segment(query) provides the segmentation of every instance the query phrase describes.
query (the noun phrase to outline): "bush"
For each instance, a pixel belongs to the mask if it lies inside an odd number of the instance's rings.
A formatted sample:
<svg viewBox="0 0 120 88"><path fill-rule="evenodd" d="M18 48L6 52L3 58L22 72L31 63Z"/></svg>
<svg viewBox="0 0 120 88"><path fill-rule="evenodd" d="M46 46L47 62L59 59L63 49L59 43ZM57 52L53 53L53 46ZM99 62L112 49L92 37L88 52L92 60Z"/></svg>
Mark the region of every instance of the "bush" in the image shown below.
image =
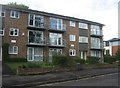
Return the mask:
<svg viewBox="0 0 120 88"><path fill-rule="evenodd" d="M85 60L84 59L76 58L75 57L75 61L76 63L85 64Z"/></svg>
<svg viewBox="0 0 120 88"><path fill-rule="evenodd" d="M99 63L99 59L101 58L95 57L88 57L86 61L86 63L90 64L94 64Z"/></svg>
<svg viewBox="0 0 120 88"><path fill-rule="evenodd" d="M116 61L116 57L114 56L105 55L104 58L104 62L107 63L111 64Z"/></svg>
<svg viewBox="0 0 120 88"><path fill-rule="evenodd" d="M9 58L8 50L9 48L9 44L8 43L4 43L2 47L2 55L3 61L7 61Z"/></svg>
<svg viewBox="0 0 120 88"><path fill-rule="evenodd" d="M8 62L27 62L27 59L25 58L9 58L5 60Z"/></svg>
<svg viewBox="0 0 120 88"><path fill-rule="evenodd" d="M53 63L55 65L63 66L67 66L68 60L69 59L65 56L61 55L55 55L57 56L53 56L52 64Z"/></svg>
<svg viewBox="0 0 120 88"><path fill-rule="evenodd" d="M28 62L26 65L26 67L31 68L41 68L42 66L42 64L37 62Z"/></svg>

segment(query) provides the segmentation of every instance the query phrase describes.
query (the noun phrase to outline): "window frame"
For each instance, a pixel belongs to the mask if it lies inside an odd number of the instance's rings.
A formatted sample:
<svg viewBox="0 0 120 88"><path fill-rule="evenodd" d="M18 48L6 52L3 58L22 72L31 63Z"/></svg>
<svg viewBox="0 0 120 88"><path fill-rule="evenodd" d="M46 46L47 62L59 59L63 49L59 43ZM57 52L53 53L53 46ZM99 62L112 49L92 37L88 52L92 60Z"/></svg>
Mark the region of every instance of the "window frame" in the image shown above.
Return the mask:
<svg viewBox="0 0 120 88"><path fill-rule="evenodd" d="M19 36L19 29L17 28L10 28L9 32L9 36L15 36ZM12 34L14 35L11 35L11 33L12 29L14 33ZM15 35L15 30L17 30L17 35Z"/></svg>
<svg viewBox="0 0 120 88"><path fill-rule="evenodd" d="M88 37L83 36L79 36L79 43L88 43ZM85 41L84 42L84 40L85 40Z"/></svg>
<svg viewBox="0 0 120 88"><path fill-rule="evenodd" d="M18 54L18 46L9 46L9 54ZM12 52L10 51L10 47L12 47ZM15 49L16 47L16 51L15 53Z"/></svg>
<svg viewBox="0 0 120 88"><path fill-rule="evenodd" d="M86 23L79 22L79 28L84 29L88 29L88 24Z"/></svg>
<svg viewBox="0 0 120 88"><path fill-rule="evenodd" d="M71 27L75 27L76 26L76 22L72 20L69 21L71 22L69 22Z"/></svg>
<svg viewBox="0 0 120 88"><path fill-rule="evenodd" d="M69 56L76 56L76 50L74 49L69 49Z"/></svg>
<svg viewBox="0 0 120 88"><path fill-rule="evenodd" d="M10 15L11 18L14 18L19 19L20 17L20 12L15 10L11 10ZM17 13L17 17L16 15Z"/></svg>
<svg viewBox="0 0 120 88"><path fill-rule="evenodd" d="M2 10L1 12L0 10L0 17L5 17L5 11L6 10ZM2 15L3 13L4 15Z"/></svg>
<svg viewBox="0 0 120 88"><path fill-rule="evenodd" d="M4 31L6 30L0 29L0 36L4 36ZM1 33L2 31L2 35Z"/></svg>
<svg viewBox="0 0 120 88"><path fill-rule="evenodd" d="M76 41L76 36L72 34L69 35L69 40L72 41Z"/></svg>

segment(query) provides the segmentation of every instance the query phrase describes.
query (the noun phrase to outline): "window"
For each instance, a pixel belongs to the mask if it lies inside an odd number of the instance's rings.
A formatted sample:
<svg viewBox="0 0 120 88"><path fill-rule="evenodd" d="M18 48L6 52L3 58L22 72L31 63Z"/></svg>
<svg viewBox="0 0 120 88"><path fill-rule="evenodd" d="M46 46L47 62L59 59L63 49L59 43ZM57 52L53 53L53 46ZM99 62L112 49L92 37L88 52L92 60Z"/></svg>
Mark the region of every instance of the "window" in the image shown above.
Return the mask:
<svg viewBox="0 0 120 88"><path fill-rule="evenodd" d="M70 21L70 26L75 27L75 21Z"/></svg>
<svg viewBox="0 0 120 88"><path fill-rule="evenodd" d="M0 17L5 17L5 10L1 11L0 12Z"/></svg>
<svg viewBox="0 0 120 88"><path fill-rule="evenodd" d="M10 17L13 18L19 18L20 14L18 11L12 10L10 14Z"/></svg>
<svg viewBox="0 0 120 88"><path fill-rule="evenodd" d="M9 46L9 54L18 54L18 47L16 46Z"/></svg>
<svg viewBox="0 0 120 88"><path fill-rule="evenodd" d="M50 28L56 30L66 30L66 26L67 25L63 24L63 20L62 19L54 18L51 17L50 20Z"/></svg>
<svg viewBox="0 0 120 88"><path fill-rule="evenodd" d="M29 13L29 18L28 25L33 27L44 28L44 17L40 15L30 14Z"/></svg>
<svg viewBox="0 0 120 88"><path fill-rule="evenodd" d="M82 43L88 43L88 37L80 36L79 37L79 42Z"/></svg>
<svg viewBox="0 0 120 88"><path fill-rule="evenodd" d="M41 61L42 63L43 59L43 48L38 48L34 47L36 48L30 47L28 47L27 56L27 60L30 61Z"/></svg>
<svg viewBox="0 0 120 88"><path fill-rule="evenodd" d="M91 34L94 35L102 35L102 30L100 30L100 26L95 25L91 25Z"/></svg>
<svg viewBox="0 0 120 88"><path fill-rule="evenodd" d="M71 41L75 41L76 39L75 40L75 35L69 35L70 42Z"/></svg>
<svg viewBox="0 0 120 88"><path fill-rule="evenodd" d="M50 33L49 37L50 39L50 45L56 45L60 46L64 44L63 43L62 34L56 33Z"/></svg>
<svg viewBox="0 0 120 88"><path fill-rule="evenodd" d="M4 36L4 30L0 29L0 36Z"/></svg>
<svg viewBox="0 0 120 88"><path fill-rule="evenodd" d="M19 29L15 28L10 28L9 35L12 36L18 36L19 34Z"/></svg>
<svg viewBox="0 0 120 88"><path fill-rule="evenodd" d="M86 29L88 29L88 25L85 23L79 23L79 28Z"/></svg>
<svg viewBox="0 0 120 88"><path fill-rule="evenodd" d="M101 52L99 51L91 51L91 56L96 57L100 57L101 56Z"/></svg>
<svg viewBox="0 0 120 88"><path fill-rule="evenodd" d="M106 41L105 44L105 46L109 46L109 41Z"/></svg>
<svg viewBox="0 0 120 88"><path fill-rule="evenodd" d="M69 51L69 55L72 56L76 56L76 50L74 49L70 49Z"/></svg>
<svg viewBox="0 0 120 88"><path fill-rule="evenodd" d="M97 38L91 37L91 48L95 48L100 49L101 43L100 42L100 38Z"/></svg>
<svg viewBox="0 0 120 88"><path fill-rule="evenodd" d="M106 50L106 55L110 55L110 50Z"/></svg>

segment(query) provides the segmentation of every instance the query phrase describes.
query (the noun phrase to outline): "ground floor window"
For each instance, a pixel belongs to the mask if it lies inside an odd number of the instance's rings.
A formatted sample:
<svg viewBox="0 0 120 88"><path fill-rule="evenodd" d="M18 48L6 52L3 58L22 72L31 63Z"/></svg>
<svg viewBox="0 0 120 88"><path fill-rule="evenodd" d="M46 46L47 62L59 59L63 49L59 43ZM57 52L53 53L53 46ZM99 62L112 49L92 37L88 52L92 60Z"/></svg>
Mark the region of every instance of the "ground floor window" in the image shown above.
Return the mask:
<svg viewBox="0 0 120 88"><path fill-rule="evenodd" d="M18 54L18 46L9 46L9 54Z"/></svg>
<svg viewBox="0 0 120 88"><path fill-rule="evenodd" d="M52 48L50 48L49 51L49 62L52 62L52 56L55 55L61 55L62 53L62 49Z"/></svg>
<svg viewBox="0 0 120 88"><path fill-rule="evenodd" d="M91 56L96 57L101 57L101 52L99 51L92 50L91 52Z"/></svg>
<svg viewBox="0 0 120 88"><path fill-rule="evenodd" d="M38 48L32 47L28 47L27 56L27 60L30 61L43 61L43 48Z"/></svg>
<svg viewBox="0 0 120 88"><path fill-rule="evenodd" d="M76 50L74 49L70 49L69 51L69 55L72 56L76 56Z"/></svg>

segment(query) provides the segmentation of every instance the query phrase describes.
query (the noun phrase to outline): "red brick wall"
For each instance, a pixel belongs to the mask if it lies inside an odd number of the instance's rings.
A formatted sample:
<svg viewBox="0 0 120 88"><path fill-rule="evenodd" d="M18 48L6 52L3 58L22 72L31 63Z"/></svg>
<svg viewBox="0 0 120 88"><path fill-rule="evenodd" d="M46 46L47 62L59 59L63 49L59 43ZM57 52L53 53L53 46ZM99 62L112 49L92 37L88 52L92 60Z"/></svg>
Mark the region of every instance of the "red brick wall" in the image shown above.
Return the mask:
<svg viewBox="0 0 120 88"><path fill-rule="evenodd" d="M120 46L112 46L112 55L115 55L118 49L119 47L120 49Z"/></svg>

